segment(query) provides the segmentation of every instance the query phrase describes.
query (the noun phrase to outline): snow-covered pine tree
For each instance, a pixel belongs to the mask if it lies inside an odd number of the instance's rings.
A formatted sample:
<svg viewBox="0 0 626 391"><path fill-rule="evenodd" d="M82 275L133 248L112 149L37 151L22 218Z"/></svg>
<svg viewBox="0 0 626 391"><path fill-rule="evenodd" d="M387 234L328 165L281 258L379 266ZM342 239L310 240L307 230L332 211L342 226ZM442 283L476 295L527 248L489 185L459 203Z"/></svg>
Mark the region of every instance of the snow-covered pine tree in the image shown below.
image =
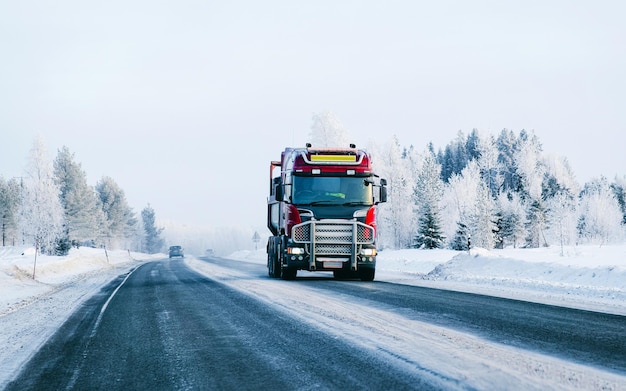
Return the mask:
<svg viewBox="0 0 626 391"><path fill-rule="evenodd" d="M542 196L542 185L546 171L546 168L541 158L542 147L538 139L533 132L527 132L522 130L518 139L517 150L514 156L516 172L519 176L521 183L521 189L515 190L521 192L523 199L529 198L532 200L540 200Z"/></svg>
<svg viewBox="0 0 626 391"><path fill-rule="evenodd" d="M55 180L60 189L60 200L64 209L65 223L65 240L75 246L87 243L96 245L102 235L100 231L104 224L104 214L98 203L95 190L87 184L86 174L82 169L80 164L74 161L74 156L65 145L59 150L54 163Z"/></svg>
<svg viewBox="0 0 626 391"><path fill-rule="evenodd" d="M105 216L105 226L104 233L106 240L108 246L116 248L128 248L134 239L136 229L137 221L132 210L128 204L124 192L112 178L105 176L97 183L95 187L99 200L99 204Z"/></svg>
<svg viewBox="0 0 626 391"><path fill-rule="evenodd" d="M473 246L489 249L494 248L498 239L498 228L496 222L498 219L496 213L495 202L485 182L481 181L476 190L476 198L474 207L468 219Z"/></svg>
<svg viewBox="0 0 626 391"><path fill-rule="evenodd" d="M500 217L498 225L498 234L502 241L502 246L512 245L515 249L518 244L522 242L526 236L525 221L525 208L518 193L511 192L500 193L498 197L497 202Z"/></svg>
<svg viewBox="0 0 626 391"><path fill-rule="evenodd" d="M414 187L414 196L418 219L417 233L414 239L414 247L430 249L443 247L445 242L445 236L442 231L440 213L440 202L443 192L444 183L441 178L441 167L431 150L424 152L421 166L418 170Z"/></svg>
<svg viewBox="0 0 626 391"><path fill-rule="evenodd" d="M0 176L0 216L1 244L2 246L11 245L15 245L19 233L18 229L19 219L20 204L22 188L21 184L14 178L7 180Z"/></svg>
<svg viewBox="0 0 626 391"><path fill-rule="evenodd" d="M144 240L144 251L150 254L158 253L163 250L164 241L161 237L161 234L164 228L157 228L155 221L155 210L148 204L141 212L143 227L145 233Z"/></svg>
<svg viewBox="0 0 626 391"><path fill-rule="evenodd" d="M616 177L614 183L611 184L611 188L620 206L623 218L621 223L626 226L626 174L620 177Z"/></svg>
<svg viewBox="0 0 626 391"><path fill-rule="evenodd" d="M457 251L469 251L471 244L471 240L469 232L467 226L461 222L457 222L457 229L454 235L453 239L450 244L450 248Z"/></svg>
<svg viewBox="0 0 626 391"><path fill-rule="evenodd" d="M483 180L491 195L494 199L498 196L503 186L503 178L501 166L498 159L499 153L497 148L495 139L491 136L483 137L479 137L476 129L473 134L475 135L477 142L476 149L478 166L479 166Z"/></svg>
<svg viewBox="0 0 626 391"><path fill-rule="evenodd" d="M443 248L445 244L445 237L440 225L440 217L438 211L434 210L427 206L426 206L421 209L419 219L417 233L414 240L414 246L418 248L428 249Z"/></svg>
<svg viewBox="0 0 626 391"><path fill-rule="evenodd" d="M548 224L548 212L542 201L537 199L531 199L528 203L526 219L526 229L527 233L526 242L526 247L532 248L547 247L548 243L545 234Z"/></svg>
<svg viewBox="0 0 626 391"><path fill-rule="evenodd" d="M516 169L515 160L515 156L517 149L517 137L511 130L503 129L498 136L495 142L498 150L498 161L501 172L503 183L503 191L512 192L518 192L521 187L521 182Z"/></svg>
<svg viewBox="0 0 626 391"><path fill-rule="evenodd" d="M35 246L36 250L44 251L49 254L54 254L56 240L62 235L63 217L63 211L59 197L60 190L54 180L52 163L48 158L47 152L42 137L37 137L30 152L24 183L23 201L20 226L26 237Z"/></svg>

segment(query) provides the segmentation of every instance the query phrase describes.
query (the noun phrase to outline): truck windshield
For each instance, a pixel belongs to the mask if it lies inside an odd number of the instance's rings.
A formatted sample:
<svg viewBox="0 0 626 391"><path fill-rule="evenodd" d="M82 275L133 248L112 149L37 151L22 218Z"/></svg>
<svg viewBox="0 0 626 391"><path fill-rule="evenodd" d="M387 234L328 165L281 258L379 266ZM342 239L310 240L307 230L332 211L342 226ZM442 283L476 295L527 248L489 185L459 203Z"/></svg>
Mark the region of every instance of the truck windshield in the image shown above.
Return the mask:
<svg viewBox="0 0 626 391"><path fill-rule="evenodd" d="M315 177L293 176L292 192L292 203L300 205L373 205L373 194L372 185L366 182L367 178L361 177Z"/></svg>

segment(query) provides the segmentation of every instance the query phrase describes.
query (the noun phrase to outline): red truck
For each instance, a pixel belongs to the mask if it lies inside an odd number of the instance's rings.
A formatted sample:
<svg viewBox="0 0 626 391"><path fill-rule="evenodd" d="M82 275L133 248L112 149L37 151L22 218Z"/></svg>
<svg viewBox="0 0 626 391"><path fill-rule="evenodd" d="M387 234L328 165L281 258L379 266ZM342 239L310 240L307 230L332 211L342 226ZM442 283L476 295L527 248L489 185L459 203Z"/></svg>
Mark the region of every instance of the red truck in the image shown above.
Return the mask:
<svg viewBox="0 0 626 391"><path fill-rule="evenodd" d="M386 180L380 178L372 171L370 154L352 144L350 148L332 149L316 149L307 144L306 148L286 148L282 153L280 161L272 161L270 165L270 191L268 199L268 210L267 225L272 234L267 242L268 272L271 277L289 280L295 279L298 270L319 271L332 271L335 278L359 278L364 281L371 281L375 278L376 258L376 208L379 203L386 202L387 196Z"/></svg>

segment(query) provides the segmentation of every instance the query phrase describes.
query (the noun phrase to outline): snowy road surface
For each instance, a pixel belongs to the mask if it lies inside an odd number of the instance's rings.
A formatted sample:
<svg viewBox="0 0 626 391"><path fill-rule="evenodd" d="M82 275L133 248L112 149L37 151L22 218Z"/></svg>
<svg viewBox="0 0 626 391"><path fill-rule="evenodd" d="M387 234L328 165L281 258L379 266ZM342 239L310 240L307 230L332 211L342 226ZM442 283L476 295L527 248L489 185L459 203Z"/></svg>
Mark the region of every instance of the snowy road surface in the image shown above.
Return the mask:
<svg viewBox="0 0 626 391"><path fill-rule="evenodd" d="M306 273L296 281L269 280L262 265L216 259L209 262L192 259L146 263L124 278L120 277L84 304L40 350L6 389L348 389L623 389L626 384L626 317L595 313L461 293L375 282L336 281L323 274Z"/></svg>

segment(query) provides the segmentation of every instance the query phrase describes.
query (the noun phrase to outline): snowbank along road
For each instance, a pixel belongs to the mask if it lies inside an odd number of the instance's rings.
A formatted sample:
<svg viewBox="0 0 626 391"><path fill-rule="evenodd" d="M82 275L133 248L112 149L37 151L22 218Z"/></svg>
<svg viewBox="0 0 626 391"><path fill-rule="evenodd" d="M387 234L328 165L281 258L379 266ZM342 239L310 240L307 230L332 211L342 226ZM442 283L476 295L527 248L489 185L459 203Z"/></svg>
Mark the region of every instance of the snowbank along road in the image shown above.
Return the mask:
<svg viewBox="0 0 626 391"><path fill-rule="evenodd" d="M43 389L464 389L624 389L626 385L626 317L470 294L376 282L338 281L323 273L305 273L295 281L270 280L263 265L215 259L149 262L112 282L78 309L8 385L6 390Z"/></svg>

